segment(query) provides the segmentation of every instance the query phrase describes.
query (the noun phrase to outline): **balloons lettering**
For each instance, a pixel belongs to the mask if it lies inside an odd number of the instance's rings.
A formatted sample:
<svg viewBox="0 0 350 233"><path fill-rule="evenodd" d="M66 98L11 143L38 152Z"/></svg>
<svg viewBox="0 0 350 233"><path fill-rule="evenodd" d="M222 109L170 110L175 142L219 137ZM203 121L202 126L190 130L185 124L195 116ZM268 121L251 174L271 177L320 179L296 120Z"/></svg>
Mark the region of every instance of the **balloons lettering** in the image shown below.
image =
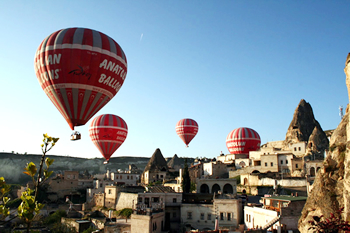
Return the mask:
<svg viewBox="0 0 350 233"><path fill-rule="evenodd" d="M229 133L226 139L226 145L228 149L231 154L249 154L249 151L255 151L259 149L261 141L260 137L258 133L252 129L244 127L239 128L235 129Z"/></svg>
<svg viewBox="0 0 350 233"><path fill-rule="evenodd" d="M35 73L43 90L65 119L73 131L75 126L85 125L87 121L91 118L116 95L123 84L127 73L127 62L126 57L122 49L117 42L103 33L93 30L85 28L68 28L54 32L43 40L36 52L34 62Z"/></svg>

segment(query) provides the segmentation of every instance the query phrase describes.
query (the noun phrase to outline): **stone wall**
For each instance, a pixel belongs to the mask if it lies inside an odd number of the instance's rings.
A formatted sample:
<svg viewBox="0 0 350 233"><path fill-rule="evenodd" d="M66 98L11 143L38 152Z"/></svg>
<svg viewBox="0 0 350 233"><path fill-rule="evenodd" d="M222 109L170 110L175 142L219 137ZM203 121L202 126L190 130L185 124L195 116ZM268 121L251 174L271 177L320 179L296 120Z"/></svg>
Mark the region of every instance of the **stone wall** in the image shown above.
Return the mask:
<svg viewBox="0 0 350 233"><path fill-rule="evenodd" d="M133 208L133 205L136 205L137 203L138 194L128 193L120 192L118 195L116 203L116 210L119 210L125 208Z"/></svg>

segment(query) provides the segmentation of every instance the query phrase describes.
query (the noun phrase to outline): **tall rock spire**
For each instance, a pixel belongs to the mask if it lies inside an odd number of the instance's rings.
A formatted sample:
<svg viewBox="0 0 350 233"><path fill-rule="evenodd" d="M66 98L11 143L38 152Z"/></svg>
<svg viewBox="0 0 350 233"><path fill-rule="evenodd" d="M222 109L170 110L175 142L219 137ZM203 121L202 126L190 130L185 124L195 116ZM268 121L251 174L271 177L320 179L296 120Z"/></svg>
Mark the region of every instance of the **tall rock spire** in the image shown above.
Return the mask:
<svg viewBox="0 0 350 233"><path fill-rule="evenodd" d="M286 135L285 142L286 146L291 144L300 142L304 142L308 143L308 149L307 147L308 152L312 152L323 153L324 149L328 149L329 144L328 139L325 133L322 129L318 121L315 119L311 105L303 99L302 99L299 104L295 110L292 120L288 128Z"/></svg>

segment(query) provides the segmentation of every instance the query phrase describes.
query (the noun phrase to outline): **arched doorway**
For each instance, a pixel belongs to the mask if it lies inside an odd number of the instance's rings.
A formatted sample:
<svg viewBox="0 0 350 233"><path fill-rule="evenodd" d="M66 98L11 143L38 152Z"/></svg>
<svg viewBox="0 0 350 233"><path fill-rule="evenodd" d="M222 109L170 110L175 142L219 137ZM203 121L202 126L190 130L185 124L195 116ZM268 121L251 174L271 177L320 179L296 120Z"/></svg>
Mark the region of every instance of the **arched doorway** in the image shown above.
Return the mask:
<svg viewBox="0 0 350 233"><path fill-rule="evenodd" d="M233 188L231 184L225 184L223 188L223 193L226 194L233 194Z"/></svg>
<svg viewBox="0 0 350 233"><path fill-rule="evenodd" d="M315 176L315 169L316 168L312 167L310 169L310 176L313 176L311 177Z"/></svg>
<svg viewBox="0 0 350 233"><path fill-rule="evenodd" d="M214 184L212 187L212 193L218 193L221 189L219 185L218 184Z"/></svg>
<svg viewBox="0 0 350 233"><path fill-rule="evenodd" d="M243 183L244 185L248 185L248 179L246 178L244 178L244 182Z"/></svg>
<svg viewBox="0 0 350 233"><path fill-rule="evenodd" d="M202 184L200 187L200 193L209 193L209 186L206 184Z"/></svg>

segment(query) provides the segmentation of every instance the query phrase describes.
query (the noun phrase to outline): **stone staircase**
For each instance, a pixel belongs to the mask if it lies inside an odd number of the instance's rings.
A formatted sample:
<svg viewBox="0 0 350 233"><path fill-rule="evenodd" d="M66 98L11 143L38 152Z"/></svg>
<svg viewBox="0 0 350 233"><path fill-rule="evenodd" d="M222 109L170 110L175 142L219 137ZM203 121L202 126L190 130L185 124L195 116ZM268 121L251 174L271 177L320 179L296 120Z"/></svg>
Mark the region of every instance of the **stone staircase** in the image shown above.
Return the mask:
<svg viewBox="0 0 350 233"><path fill-rule="evenodd" d="M264 225L262 229L265 230L266 230L272 226L281 219L280 218L279 216L278 216L274 218L269 222L265 225Z"/></svg>

